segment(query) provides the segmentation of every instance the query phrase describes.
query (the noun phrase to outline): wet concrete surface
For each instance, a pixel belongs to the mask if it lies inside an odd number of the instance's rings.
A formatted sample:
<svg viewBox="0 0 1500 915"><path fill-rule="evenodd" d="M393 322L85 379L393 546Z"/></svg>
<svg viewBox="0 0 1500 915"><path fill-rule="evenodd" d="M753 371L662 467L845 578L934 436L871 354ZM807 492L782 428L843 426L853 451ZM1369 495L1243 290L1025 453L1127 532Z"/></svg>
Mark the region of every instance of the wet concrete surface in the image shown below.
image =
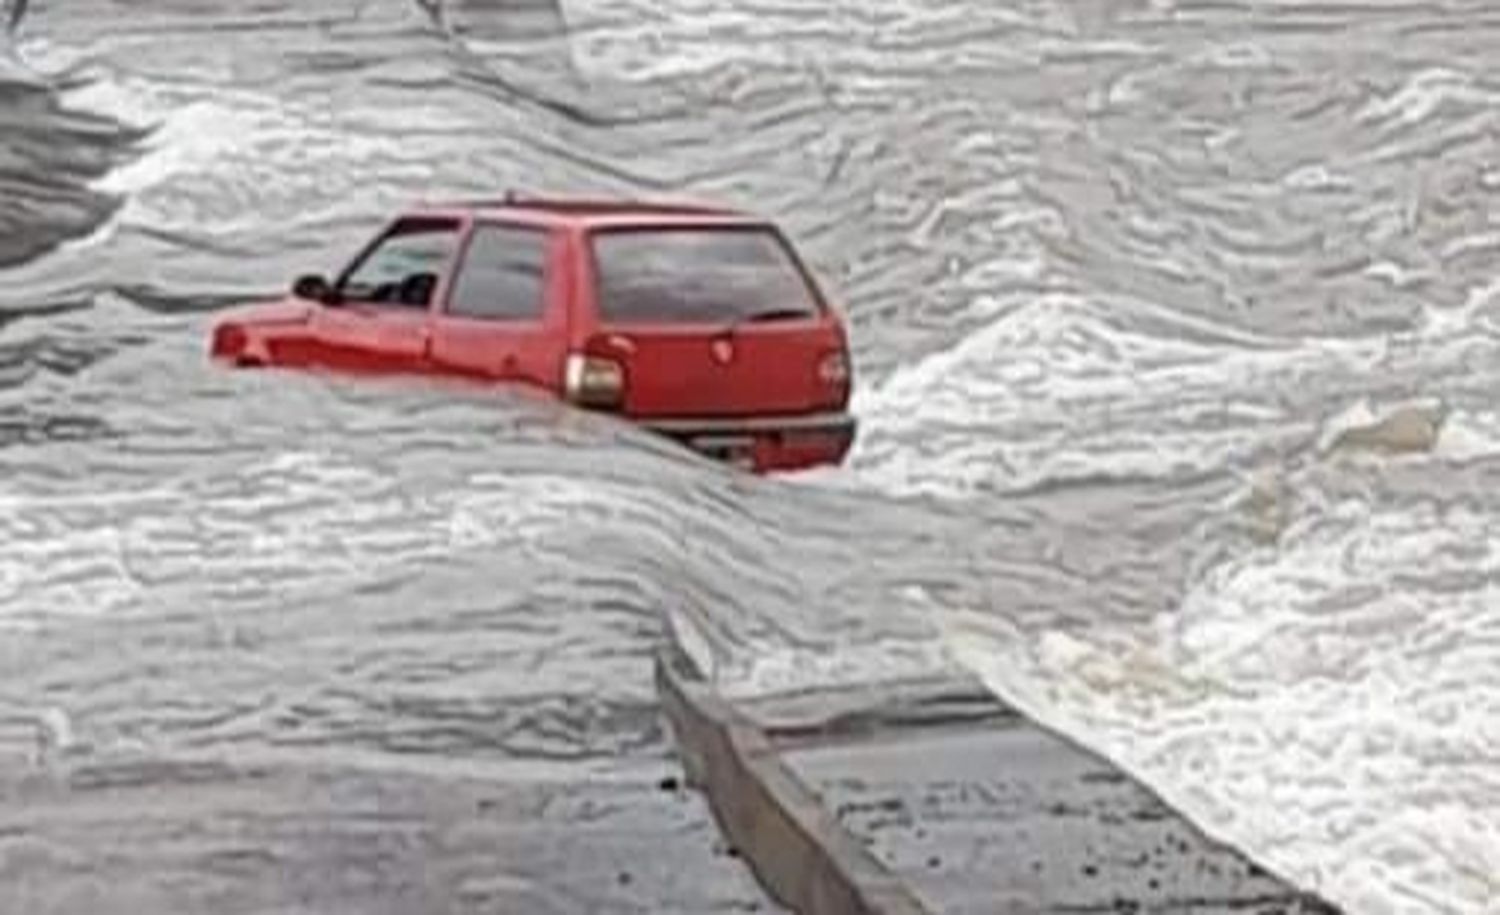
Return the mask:
<svg viewBox="0 0 1500 915"><path fill-rule="evenodd" d="M36 915L93 915L104 912L313 915L458 915L462 913L683 913L775 912L743 867L719 843L698 795L678 789L672 764L615 766L590 773L525 764L449 771L440 766L301 765L154 760L105 764L5 784L0 814L0 885L5 887L3 912Z"/></svg>
<svg viewBox="0 0 1500 915"><path fill-rule="evenodd" d="M818 794L834 818L937 913L1164 912L1328 913L1338 910L1296 891L1236 851L1211 840L1122 771L976 693L967 697L959 684L911 704L890 703L877 713L842 714L823 729L793 725L798 708L805 713L821 704L811 699L760 708L759 717L776 725L786 765Z"/></svg>

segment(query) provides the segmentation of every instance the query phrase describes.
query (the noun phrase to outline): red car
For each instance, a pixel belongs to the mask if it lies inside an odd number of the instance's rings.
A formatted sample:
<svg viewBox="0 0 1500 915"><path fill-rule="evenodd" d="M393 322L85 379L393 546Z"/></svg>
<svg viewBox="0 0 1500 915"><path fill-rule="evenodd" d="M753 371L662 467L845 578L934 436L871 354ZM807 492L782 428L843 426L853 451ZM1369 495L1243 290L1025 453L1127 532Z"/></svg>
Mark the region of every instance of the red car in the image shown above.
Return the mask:
<svg viewBox="0 0 1500 915"><path fill-rule="evenodd" d="M536 386L583 408L617 413L711 456L762 472L841 462L857 428L848 412L851 372L845 328L795 251L774 224L742 213L704 207L633 202L518 198L417 208L394 220L331 282L317 275L298 279L289 298L274 304L243 307L224 316L213 331L212 357L235 364L319 367L352 372L432 373Z"/></svg>

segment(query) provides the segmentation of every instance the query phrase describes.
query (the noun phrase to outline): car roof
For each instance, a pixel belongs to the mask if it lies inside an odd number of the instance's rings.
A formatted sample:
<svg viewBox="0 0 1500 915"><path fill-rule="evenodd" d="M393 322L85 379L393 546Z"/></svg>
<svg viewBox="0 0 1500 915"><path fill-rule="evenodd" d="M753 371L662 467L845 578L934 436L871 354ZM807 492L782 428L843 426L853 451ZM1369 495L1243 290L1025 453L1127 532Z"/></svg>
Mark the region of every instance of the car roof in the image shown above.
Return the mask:
<svg viewBox="0 0 1500 915"><path fill-rule="evenodd" d="M527 196L511 193L502 197L437 201L412 208L411 215L491 217L535 225L569 225L587 228L675 225L767 225L769 220L733 209L686 202L577 197L555 197Z"/></svg>

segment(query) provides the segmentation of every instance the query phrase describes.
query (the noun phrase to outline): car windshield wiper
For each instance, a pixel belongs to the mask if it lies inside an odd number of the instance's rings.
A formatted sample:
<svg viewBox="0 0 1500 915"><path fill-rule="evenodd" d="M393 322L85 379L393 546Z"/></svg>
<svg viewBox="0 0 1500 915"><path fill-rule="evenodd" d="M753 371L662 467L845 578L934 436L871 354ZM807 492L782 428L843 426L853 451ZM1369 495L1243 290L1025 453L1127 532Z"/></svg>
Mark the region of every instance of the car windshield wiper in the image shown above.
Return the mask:
<svg viewBox="0 0 1500 915"><path fill-rule="evenodd" d="M774 321L816 317L815 313L804 307L779 307L757 312L751 312L737 317L725 325L720 332L721 337L734 334L742 325L756 323L765 323Z"/></svg>

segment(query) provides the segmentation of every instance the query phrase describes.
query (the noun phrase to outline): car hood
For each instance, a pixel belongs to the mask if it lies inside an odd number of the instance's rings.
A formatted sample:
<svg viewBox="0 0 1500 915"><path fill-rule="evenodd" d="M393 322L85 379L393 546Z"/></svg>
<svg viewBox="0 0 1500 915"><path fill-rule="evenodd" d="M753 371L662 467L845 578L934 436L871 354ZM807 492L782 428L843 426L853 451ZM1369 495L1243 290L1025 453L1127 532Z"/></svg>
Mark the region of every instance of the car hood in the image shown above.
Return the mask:
<svg viewBox="0 0 1500 915"><path fill-rule="evenodd" d="M277 301L246 304L229 308L220 314L221 319L234 321L241 324L265 325L270 324L302 324L308 321L315 306L303 300L291 296Z"/></svg>

